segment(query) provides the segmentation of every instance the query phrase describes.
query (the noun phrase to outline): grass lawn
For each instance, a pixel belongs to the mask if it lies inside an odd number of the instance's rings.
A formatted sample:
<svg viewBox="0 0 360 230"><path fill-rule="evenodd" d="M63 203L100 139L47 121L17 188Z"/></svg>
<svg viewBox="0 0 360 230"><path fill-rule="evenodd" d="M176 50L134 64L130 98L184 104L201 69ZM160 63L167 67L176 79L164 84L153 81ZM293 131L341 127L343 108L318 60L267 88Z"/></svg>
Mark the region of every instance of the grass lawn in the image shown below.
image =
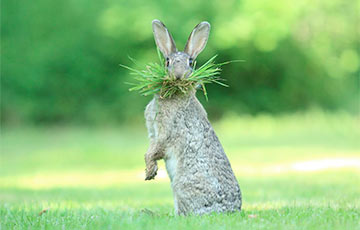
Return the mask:
<svg viewBox="0 0 360 230"><path fill-rule="evenodd" d="M326 114L317 112L274 117L270 116L246 117L229 116L213 125L232 164L243 194L243 210L239 213L184 217L174 216L172 194L168 179L162 162L156 181L145 182L143 156L147 147L146 131L144 127L119 127L97 128L71 127L51 127L3 128L1 139L0 180L0 230L7 229L277 229L360 229L360 132L358 119L344 114Z"/></svg>

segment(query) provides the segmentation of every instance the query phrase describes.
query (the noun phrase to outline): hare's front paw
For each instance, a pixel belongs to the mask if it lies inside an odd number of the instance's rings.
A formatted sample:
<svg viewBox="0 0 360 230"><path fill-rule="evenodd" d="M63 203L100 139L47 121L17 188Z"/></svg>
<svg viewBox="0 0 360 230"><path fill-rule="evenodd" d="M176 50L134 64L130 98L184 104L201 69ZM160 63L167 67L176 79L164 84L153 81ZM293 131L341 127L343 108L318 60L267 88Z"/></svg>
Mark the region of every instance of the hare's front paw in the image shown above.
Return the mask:
<svg viewBox="0 0 360 230"><path fill-rule="evenodd" d="M157 164L151 164L149 167L148 165L145 171L146 173L145 180L149 180L154 179L157 174L157 170L158 170Z"/></svg>

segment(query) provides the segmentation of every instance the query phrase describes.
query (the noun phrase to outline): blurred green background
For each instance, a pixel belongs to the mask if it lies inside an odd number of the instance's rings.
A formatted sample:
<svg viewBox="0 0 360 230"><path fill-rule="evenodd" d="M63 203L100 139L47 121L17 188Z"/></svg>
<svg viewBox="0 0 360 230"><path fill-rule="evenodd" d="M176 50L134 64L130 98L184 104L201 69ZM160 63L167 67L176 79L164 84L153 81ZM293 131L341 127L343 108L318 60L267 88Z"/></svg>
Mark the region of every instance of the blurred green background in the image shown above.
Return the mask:
<svg viewBox="0 0 360 230"><path fill-rule="evenodd" d="M0 229L150 229L155 226L159 229L327 229L359 229L360 209L360 126L359 122L360 88L359 20L360 0L278 0L274 1L258 0L129 1L121 0L90 1L86 0L38 1L3 0L1 4L1 117L0 158ZM237 214L184 219L173 217L173 200L170 184L163 162L159 162L159 173L155 181L144 182L144 157L148 144L143 112L150 98L128 91L132 76L118 64L133 66L129 56L137 60L140 65L158 60L150 22L156 18L162 20L173 35L179 49L183 48L191 31L200 21L207 20L213 25L207 47L198 58L199 65L218 53L217 62L240 59L245 61L224 66L222 76L231 87L227 88L216 85L208 86L208 102L198 93L229 159L243 194L243 211Z"/></svg>
<svg viewBox="0 0 360 230"><path fill-rule="evenodd" d="M136 92L128 92L129 85L123 84L132 80L127 70L119 67L119 63L132 66L129 56L143 63L158 61L151 28L151 21L156 18L162 20L172 33L179 49L183 48L189 34L195 25L203 20L210 21L212 29L207 47L197 60L201 64L215 54L219 55L217 61L241 59L247 61L224 66L222 77L227 79L230 89L213 85L209 87L209 102L204 102L203 95L199 96L212 119L221 118L225 113L248 114L270 113L277 114L319 108L329 111L341 110L356 114L359 103L359 28L358 17L359 1L351 0L309 1L280 0L276 1L254 0L239 1L235 0L183 1L138 1L111 0L101 1L67 0L56 2L40 0L35 3L30 1L4 0L1 7L1 80L2 84L1 111L1 121L3 125L46 124L108 124L128 122L142 118L144 106L151 99L139 96Z"/></svg>

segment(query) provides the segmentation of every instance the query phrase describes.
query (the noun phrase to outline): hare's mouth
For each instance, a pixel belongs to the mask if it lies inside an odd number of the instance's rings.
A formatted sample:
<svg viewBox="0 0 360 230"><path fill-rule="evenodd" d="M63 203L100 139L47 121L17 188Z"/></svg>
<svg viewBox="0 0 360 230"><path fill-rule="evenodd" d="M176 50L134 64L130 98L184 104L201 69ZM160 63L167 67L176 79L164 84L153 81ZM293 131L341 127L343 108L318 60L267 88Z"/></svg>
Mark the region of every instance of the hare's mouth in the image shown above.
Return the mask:
<svg viewBox="0 0 360 230"><path fill-rule="evenodd" d="M185 79L189 77L187 76L189 76L191 72L190 73L186 72L185 73L183 72L179 73L173 73L172 75L175 79L179 80L180 79Z"/></svg>
<svg viewBox="0 0 360 230"><path fill-rule="evenodd" d="M177 72L173 73L173 76L177 79L186 79L191 75L192 71L193 70L188 70L184 72L185 71L183 71L176 73Z"/></svg>

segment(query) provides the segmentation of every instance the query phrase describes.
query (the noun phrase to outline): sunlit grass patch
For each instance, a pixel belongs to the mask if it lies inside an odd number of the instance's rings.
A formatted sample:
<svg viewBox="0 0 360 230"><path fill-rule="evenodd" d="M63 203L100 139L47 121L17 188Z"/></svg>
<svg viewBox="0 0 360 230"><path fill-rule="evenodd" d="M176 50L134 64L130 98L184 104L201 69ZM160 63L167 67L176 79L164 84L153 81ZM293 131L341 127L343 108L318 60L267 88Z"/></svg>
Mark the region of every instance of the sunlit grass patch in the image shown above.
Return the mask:
<svg viewBox="0 0 360 230"><path fill-rule="evenodd" d="M265 115L255 117L245 116L240 117L229 115L224 119L214 124L215 129L230 161L241 187L243 198L243 209L241 213L229 214L214 214L207 216L174 217L173 201L170 183L165 171L164 163L160 162L160 171L155 181L144 181L144 155L148 144L145 127L141 126L107 128L109 129L72 127L60 128L27 128L4 130L1 141L0 194L0 229L183 229L292 229L296 230L321 229L359 229L360 209L359 134L357 118L341 114L331 114L313 113L307 114L286 115L277 117Z"/></svg>
<svg viewBox="0 0 360 230"><path fill-rule="evenodd" d="M227 214L213 214L206 216L175 217L173 213L172 194L168 183L144 183L138 184L128 183L123 186L116 186L105 188L83 188L83 187L31 190L16 188L1 188L0 193L0 199L5 202L0 203L0 227L7 229L25 228L76 229L82 228L91 229L164 229L170 228L181 229L219 229L223 228L272 229L276 230L281 229L357 229L360 216L360 205L358 180L360 176L347 171L327 172L302 175L293 175L253 176L239 179L243 197L243 208L241 213Z"/></svg>
<svg viewBox="0 0 360 230"><path fill-rule="evenodd" d="M162 183L169 184L169 179L165 170L164 163L160 163L158 173L154 181L148 182L144 182L145 174L144 169L120 170L74 171L63 171L41 172L23 175L10 175L0 177L0 187L7 188L13 187L27 189L38 190L56 188L74 188L78 187L89 188L106 188L116 186L124 187L138 184L151 183L157 184ZM337 172L341 173L346 170L355 174L360 174L360 157L346 158L323 158L315 160L301 161L294 161L285 163L271 164L242 164L239 162L232 167L235 173L238 178L251 177L268 177L288 175L303 175L320 172Z"/></svg>

